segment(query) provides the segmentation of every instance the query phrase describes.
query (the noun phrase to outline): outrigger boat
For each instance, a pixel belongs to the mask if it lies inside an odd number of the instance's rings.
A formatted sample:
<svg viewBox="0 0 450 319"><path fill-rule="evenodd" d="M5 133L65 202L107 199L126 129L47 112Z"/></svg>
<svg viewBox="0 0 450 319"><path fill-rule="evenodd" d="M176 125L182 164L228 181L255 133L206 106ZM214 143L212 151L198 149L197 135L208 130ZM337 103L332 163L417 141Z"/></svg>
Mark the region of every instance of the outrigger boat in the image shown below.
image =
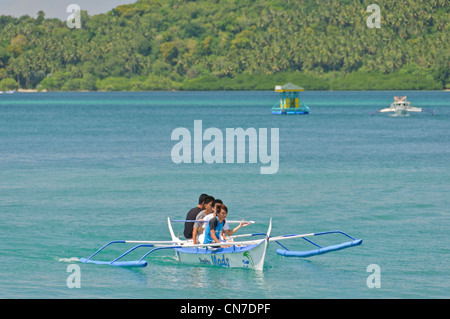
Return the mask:
<svg viewBox="0 0 450 319"><path fill-rule="evenodd" d="M395 101L391 104L389 108L385 108L371 113L370 115L373 115L379 113L390 113L390 112L394 113L399 116L403 116L408 114L410 112L425 112L429 113L433 115L435 114L435 110L429 110L412 106L410 102L408 101L406 96L401 97L399 96L395 96L394 99Z"/></svg>
<svg viewBox="0 0 450 319"><path fill-rule="evenodd" d="M266 252L269 242L276 242L283 248L276 251L277 254L285 257L298 257L303 258L327 253L359 245L362 243L362 239L356 239L346 233L339 231L332 231L317 233L285 235L282 236L270 237L272 226L272 219L270 219L268 229L266 233L256 233L231 236L233 242L226 242L210 244L194 244L188 240L182 240L175 235L172 227L170 218L168 218L168 226L172 241L152 241L118 240L112 241L104 245L88 258L80 258L80 262L86 263L125 267L145 267L148 263L145 259L148 255L161 250L174 250L177 261L185 263L215 266L219 266L229 268L248 268L260 271L263 270ZM91 259L112 244L136 244L132 248L111 261L104 261ZM322 247L306 237L323 235L336 233L343 234L352 240L331 246ZM291 251L278 241L293 239L301 237L318 248L307 251ZM137 260L129 261L122 261L123 258L139 248L152 248ZM234 241L234 239L248 237L256 237L261 236L264 238L242 241Z"/></svg>

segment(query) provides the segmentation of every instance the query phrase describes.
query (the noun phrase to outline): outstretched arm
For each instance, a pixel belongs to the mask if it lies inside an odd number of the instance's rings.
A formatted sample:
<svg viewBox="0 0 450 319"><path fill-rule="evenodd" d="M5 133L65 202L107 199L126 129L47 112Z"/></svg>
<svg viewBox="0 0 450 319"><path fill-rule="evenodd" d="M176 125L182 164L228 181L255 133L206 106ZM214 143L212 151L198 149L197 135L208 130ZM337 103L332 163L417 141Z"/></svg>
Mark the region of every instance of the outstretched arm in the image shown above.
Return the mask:
<svg viewBox="0 0 450 319"><path fill-rule="evenodd" d="M251 223L247 222L244 222L244 218L241 223L235 228L233 230L229 230L229 229L225 231L228 236L229 236L233 235L236 231L243 227L247 226Z"/></svg>

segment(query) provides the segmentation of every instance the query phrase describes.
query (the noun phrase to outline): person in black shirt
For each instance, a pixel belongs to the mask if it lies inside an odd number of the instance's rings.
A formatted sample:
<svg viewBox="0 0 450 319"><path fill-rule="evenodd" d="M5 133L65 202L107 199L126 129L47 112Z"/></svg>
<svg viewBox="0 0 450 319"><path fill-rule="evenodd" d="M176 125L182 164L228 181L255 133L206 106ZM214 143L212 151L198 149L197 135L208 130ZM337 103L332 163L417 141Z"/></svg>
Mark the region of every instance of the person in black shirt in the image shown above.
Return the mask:
<svg viewBox="0 0 450 319"><path fill-rule="evenodd" d="M199 198L198 205L190 210L187 214L186 216L186 220L195 220L197 215L204 209L204 204L205 200L208 195L206 194L201 194ZM185 238L188 239L192 239L192 235L194 222L185 222L184 233Z"/></svg>

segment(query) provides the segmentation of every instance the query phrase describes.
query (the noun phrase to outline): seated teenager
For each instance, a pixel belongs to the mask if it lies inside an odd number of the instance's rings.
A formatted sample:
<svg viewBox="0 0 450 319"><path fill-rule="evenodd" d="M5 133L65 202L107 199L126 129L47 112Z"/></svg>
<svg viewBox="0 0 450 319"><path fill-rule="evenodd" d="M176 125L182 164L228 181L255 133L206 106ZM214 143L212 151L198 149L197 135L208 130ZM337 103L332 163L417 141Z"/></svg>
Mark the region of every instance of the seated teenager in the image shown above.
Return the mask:
<svg viewBox="0 0 450 319"><path fill-rule="evenodd" d="M193 240L193 244L198 244L198 237L203 231L203 219L208 216L213 214L213 207L214 197L210 196L206 196L204 203L204 210L203 210L196 216L195 220L201 221L199 222L194 223L193 228L192 236Z"/></svg>
<svg viewBox="0 0 450 319"><path fill-rule="evenodd" d="M226 222L225 220L228 212L227 206L219 204L216 213L216 217L212 218L206 227L205 232L204 244L216 243L220 243L219 239L223 233L223 228Z"/></svg>
<svg viewBox="0 0 450 319"><path fill-rule="evenodd" d="M204 204L205 198L209 195L205 194L201 194L199 198L198 205L190 210L187 214L186 216L186 220L195 220L197 215L204 209ZM185 238L189 240L190 239L192 239L192 237L194 222L185 222L184 233Z"/></svg>

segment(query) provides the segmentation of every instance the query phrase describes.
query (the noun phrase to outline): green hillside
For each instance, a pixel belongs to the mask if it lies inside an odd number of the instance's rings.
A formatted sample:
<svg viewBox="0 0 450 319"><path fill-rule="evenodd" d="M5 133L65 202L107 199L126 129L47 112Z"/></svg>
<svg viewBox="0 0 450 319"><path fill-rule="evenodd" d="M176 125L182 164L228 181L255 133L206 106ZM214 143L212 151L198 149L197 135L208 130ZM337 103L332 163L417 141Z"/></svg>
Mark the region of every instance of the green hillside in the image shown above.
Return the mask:
<svg viewBox="0 0 450 319"><path fill-rule="evenodd" d="M0 90L17 86L30 89L67 90L272 90L275 84L292 82L309 90L325 90L442 89L449 85L450 38L449 21L449 6L446 0L421 1L417 0L374 1L342 0L140 0L133 4L120 6L105 14L90 16L82 10L81 29L70 29L65 21L45 18L45 12L39 12L38 18L0 16ZM369 28L365 22L371 13L365 11L370 3L377 3L381 9L381 28Z"/></svg>

